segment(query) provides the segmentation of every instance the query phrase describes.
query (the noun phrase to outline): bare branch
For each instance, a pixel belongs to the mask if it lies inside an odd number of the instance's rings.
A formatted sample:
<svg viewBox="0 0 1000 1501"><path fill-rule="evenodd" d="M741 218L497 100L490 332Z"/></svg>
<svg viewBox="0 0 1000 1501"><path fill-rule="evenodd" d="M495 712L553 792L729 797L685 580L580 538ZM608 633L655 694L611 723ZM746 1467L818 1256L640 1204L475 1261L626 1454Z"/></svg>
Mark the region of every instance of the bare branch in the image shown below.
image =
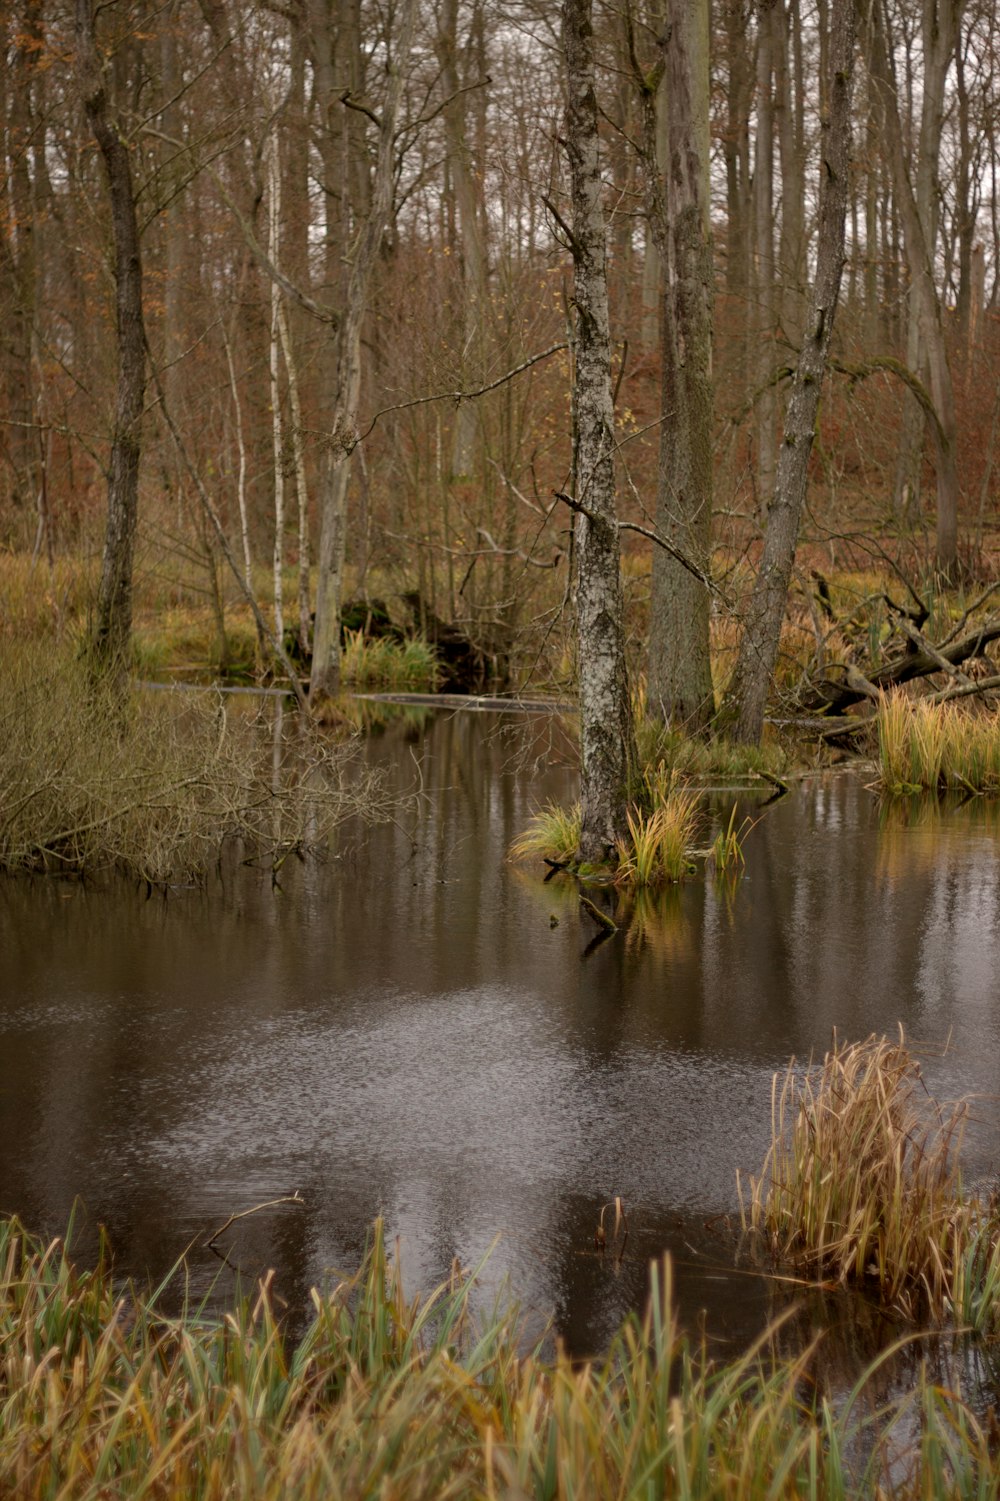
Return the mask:
<svg viewBox="0 0 1000 1501"><path fill-rule="evenodd" d="M731 609L733 603L706 571L692 560L672 542L653 530L633 522L617 521L618 530L635 532L663 549ZM593 524L600 525L603 521L588 506L562 492L553 490L554 497L568 506L574 512L585 515Z"/></svg>
<svg viewBox="0 0 1000 1501"><path fill-rule="evenodd" d="M438 401L451 400L457 404L462 401L476 399L496 389L553 354L568 348L566 342L561 342L530 358L495 380L474 390L444 392L416 398L379 409L374 415L365 431L354 438L350 445L350 450L368 437L381 417L390 413Z"/></svg>

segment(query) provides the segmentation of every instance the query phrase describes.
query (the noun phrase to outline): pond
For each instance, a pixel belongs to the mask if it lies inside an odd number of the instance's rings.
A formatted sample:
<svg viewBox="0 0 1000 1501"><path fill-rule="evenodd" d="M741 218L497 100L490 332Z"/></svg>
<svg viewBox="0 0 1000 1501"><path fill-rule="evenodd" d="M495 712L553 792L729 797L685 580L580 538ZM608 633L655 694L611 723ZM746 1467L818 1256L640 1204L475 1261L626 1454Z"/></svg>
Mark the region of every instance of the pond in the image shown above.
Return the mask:
<svg viewBox="0 0 1000 1501"><path fill-rule="evenodd" d="M79 1195L81 1245L104 1223L121 1273L158 1279L188 1247L189 1287L219 1302L232 1295L232 1272L202 1244L232 1213L298 1192L304 1199L241 1219L224 1238L230 1261L251 1278L271 1266L292 1313L306 1309L309 1288L357 1265L371 1219L381 1212L401 1245L407 1285L420 1289L491 1251L484 1297L505 1277L532 1321L550 1318L574 1354L599 1352L628 1308L642 1306L650 1258L672 1252L682 1318L724 1348L745 1344L780 1306L781 1288L736 1258L737 1174L758 1171L768 1142L772 1075L793 1055L823 1054L834 1028L845 1039L898 1029L925 1050L928 1086L941 1096L977 1095L966 1155L969 1176L988 1180L1000 1154L1000 828L994 803L881 805L856 773L807 778L776 802L742 793L740 806L759 820L746 841L746 874L733 885L699 877L666 892L598 947L571 877L505 861L505 850L540 804L574 797L570 753L557 717L410 711L364 742L362 757L416 797L394 823L354 833L333 860L284 864L276 887L267 872L224 866L208 886L146 895L127 884L17 879L0 884L0 1206L46 1234L61 1233ZM630 1230L623 1259L594 1251L600 1208L620 1194ZM735 793L708 796L709 833L727 821Z"/></svg>

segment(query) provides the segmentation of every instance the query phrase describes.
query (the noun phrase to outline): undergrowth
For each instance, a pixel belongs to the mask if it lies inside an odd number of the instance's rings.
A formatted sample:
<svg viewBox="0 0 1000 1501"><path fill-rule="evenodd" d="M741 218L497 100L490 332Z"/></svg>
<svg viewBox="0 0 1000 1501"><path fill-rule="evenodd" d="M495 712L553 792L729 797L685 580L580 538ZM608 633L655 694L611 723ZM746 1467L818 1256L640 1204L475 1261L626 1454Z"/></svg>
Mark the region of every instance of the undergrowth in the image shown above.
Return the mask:
<svg viewBox="0 0 1000 1501"><path fill-rule="evenodd" d="M342 676L344 683L355 688L381 688L388 691L403 692L433 691L439 679L439 664L434 647L420 637L399 641L390 637L366 638L361 630L345 632L345 644L342 654Z"/></svg>
<svg viewBox="0 0 1000 1501"><path fill-rule="evenodd" d="M276 741L264 710L242 711L217 692L133 691L123 700L94 686L84 665L70 653L36 645L4 652L0 664L0 868L85 872L111 866L153 882L201 875L214 864L224 840L237 839L248 856L280 861L291 849L320 848L343 820L355 812L378 817L388 802L375 777L352 768L350 747L333 744L310 724L296 722L296 732Z"/></svg>
<svg viewBox="0 0 1000 1501"><path fill-rule="evenodd" d="M517 1311L503 1302L482 1319L471 1308L475 1278L457 1272L426 1299L407 1297L377 1221L361 1269L328 1295L312 1292L313 1320L298 1346L290 1343L276 1314L269 1283L217 1322L193 1309L174 1319L160 1313L155 1298L116 1287L106 1261L89 1273L76 1270L62 1243L32 1240L15 1220L0 1221L0 1493L24 1501L123 1501L138 1497L196 1501L357 1501L374 1495L392 1501L480 1501L480 1497L558 1501L587 1497L810 1498L931 1496L938 1476L954 1495L988 1495L997 1470L986 1432L958 1396L922 1380L913 1395L871 1419L859 1415L858 1388L835 1407L806 1380L808 1352L794 1361L770 1356L768 1336L742 1358L717 1367L685 1341L674 1313L670 1259L653 1264L646 1313L626 1320L603 1357L583 1364L522 1347Z"/></svg>

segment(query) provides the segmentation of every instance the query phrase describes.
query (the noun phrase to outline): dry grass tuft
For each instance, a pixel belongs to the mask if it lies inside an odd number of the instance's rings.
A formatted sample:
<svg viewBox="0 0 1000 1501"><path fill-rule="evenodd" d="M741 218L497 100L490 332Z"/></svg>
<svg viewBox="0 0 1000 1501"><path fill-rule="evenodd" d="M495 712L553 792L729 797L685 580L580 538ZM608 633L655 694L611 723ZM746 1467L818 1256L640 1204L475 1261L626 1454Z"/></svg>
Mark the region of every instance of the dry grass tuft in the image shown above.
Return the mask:
<svg viewBox="0 0 1000 1501"><path fill-rule="evenodd" d="M963 1194L959 1158L968 1105L938 1106L925 1091L919 1064L904 1044L873 1036L861 1043L835 1043L819 1069L800 1074L791 1064L783 1080L775 1076L772 1112L772 1142L761 1178L752 1180L745 1224L766 1238L774 1255L816 1277L858 1283L876 1289L881 1300L910 1317L956 1318L979 1329L996 1324L1000 1310L1000 1221L995 1204Z"/></svg>

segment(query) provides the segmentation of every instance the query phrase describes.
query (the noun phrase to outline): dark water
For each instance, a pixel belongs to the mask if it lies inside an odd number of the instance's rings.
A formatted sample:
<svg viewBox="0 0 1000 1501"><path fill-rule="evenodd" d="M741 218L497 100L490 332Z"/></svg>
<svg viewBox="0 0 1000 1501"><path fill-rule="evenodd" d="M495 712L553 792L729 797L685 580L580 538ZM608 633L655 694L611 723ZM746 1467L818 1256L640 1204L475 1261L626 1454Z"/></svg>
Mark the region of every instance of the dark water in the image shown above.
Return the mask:
<svg viewBox="0 0 1000 1501"><path fill-rule="evenodd" d="M935 1091L979 1096L966 1151L970 1176L989 1177L1000 1159L1000 847L996 807L979 801L957 810L918 805L884 813L856 775L825 775L764 810L747 843L747 874L732 888L698 878L632 914L630 925L588 954L596 929L579 912L574 882L504 862L505 849L537 805L574 793L557 721L447 714L397 722L364 750L399 787L422 786L417 804L325 865L286 863L278 890L264 873L234 868L210 887L146 897L131 887L20 879L0 885L0 1206L45 1233L62 1232L76 1195L85 1203L83 1240L98 1221L107 1226L122 1272L158 1277L189 1244L192 1287L227 1297L233 1276L200 1242L233 1212L298 1190L305 1200L242 1220L225 1239L232 1258L251 1277L271 1265L292 1309L305 1307L309 1287L356 1265L371 1218L381 1212L402 1243L407 1283L425 1288L447 1273L453 1257L474 1265L494 1243L486 1287L508 1274L515 1294L539 1320L551 1315L574 1352L599 1350L628 1308L642 1304L649 1258L672 1251L683 1318L725 1344L750 1339L781 1302L773 1283L733 1263L737 1173L757 1170L768 1140L772 1072L830 1042L898 1028L931 1051L925 1071ZM631 1227L623 1261L594 1253L593 1236L601 1204L622 1195ZM711 801L713 824L726 821L733 798Z"/></svg>

